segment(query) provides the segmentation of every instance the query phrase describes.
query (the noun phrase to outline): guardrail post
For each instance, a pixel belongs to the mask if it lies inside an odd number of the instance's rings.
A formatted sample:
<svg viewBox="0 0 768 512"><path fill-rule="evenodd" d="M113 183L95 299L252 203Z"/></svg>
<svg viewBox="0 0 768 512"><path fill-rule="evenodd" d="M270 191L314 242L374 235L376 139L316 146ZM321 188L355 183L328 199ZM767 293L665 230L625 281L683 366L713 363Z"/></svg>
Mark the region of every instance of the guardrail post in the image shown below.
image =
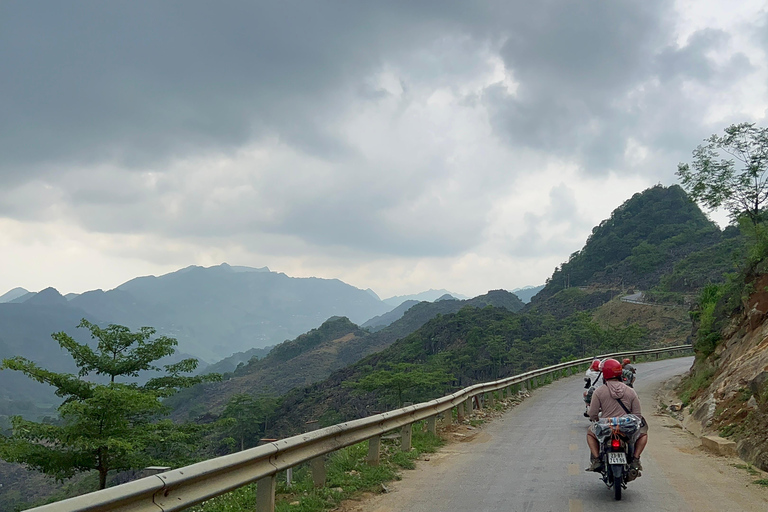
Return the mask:
<svg viewBox="0 0 768 512"><path fill-rule="evenodd" d="M429 417L428 416L426 426L427 424L427 430L433 434L436 434L436 425L437 415L433 415Z"/></svg>
<svg viewBox="0 0 768 512"><path fill-rule="evenodd" d="M382 436L378 435L373 437L368 440L368 454L366 460L367 464L373 466L378 466L380 458L380 451L381 437Z"/></svg>
<svg viewBox="0 0 768 512"><path fill-rule="evenodd" d="M468 418L471 416L473 409L473 397L469 397L465 402L465 413Z"/></svg>
<svg viewBox="0 0 768 512"><path fill-rule="evenodd" d="M286 471L286 486L290 488L292 486L293 472L293 468L288 468Z"/></svg>
<svg viewBox="0 0 768 512"><path fill-rule="evenodd" d="M488 406L490 407L494 407L495 405L495 391L494 393L493 391L488 394Z"/></svg>
<svg viewBox="0 0 768 512"><path fill-rule="evenodd" d="M442 413L443 422L446 426L452 424L452 408L448 409Z"/></svg>
<svg viewBox="0 0 768 512"><path fill-rule="evenodd" d="M325 464L325 456L319 456L312 459L310 463L313 481L315 487L320 487L324 486L326 481L327 475Z"/></svg>
<svg viewBox="0 0 768 512"><path fill-rule="evenodd" d="M412 424L408 424L403 426L401 430L401 451L406 452L411 450L412 428Z"/></svg>
<svg viewBox="0 0 768 512"><path fill-rule="evenodd" d="M463 422L465 416L464 409L464 402L461 402L456 406L457 410L457 420L459 423Z"/></svg>
<svg viewBox="0 0 768 512"><path fill-rule="evenodd" d="M478 411L482 410L484 406L486 399L486 393L481 393L481 394L475 396L476 400L477 406Z"/></svg>
<svg viewBox="0 0 768 512"><path fill-rule="evenodd" d="M258 480L256 481L256 512L274 512L275 508L275 496L276 480L275 475L271 475Z"/></svg>

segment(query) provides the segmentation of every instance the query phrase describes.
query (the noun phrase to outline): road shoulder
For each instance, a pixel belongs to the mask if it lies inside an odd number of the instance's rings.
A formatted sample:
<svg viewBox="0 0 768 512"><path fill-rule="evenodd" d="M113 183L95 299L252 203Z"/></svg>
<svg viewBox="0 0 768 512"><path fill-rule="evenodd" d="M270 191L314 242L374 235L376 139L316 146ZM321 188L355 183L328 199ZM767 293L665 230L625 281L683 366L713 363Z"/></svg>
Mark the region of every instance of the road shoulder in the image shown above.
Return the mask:
<svg viewBox="0 0 768 512"><path fill-rule="evenodd" d="M754 484L755 480L768 478L766 474L754 469L747 471L748 466L739 458L712 454L704 449L699 438L683 428L682 422L666 413L662 403L670 402L670 382L640 396L642 402L655 404L654 413L646 417L649 424L649 443L646 452L670 484L694 511L705 512L768 510L768 487Z"/></svg>

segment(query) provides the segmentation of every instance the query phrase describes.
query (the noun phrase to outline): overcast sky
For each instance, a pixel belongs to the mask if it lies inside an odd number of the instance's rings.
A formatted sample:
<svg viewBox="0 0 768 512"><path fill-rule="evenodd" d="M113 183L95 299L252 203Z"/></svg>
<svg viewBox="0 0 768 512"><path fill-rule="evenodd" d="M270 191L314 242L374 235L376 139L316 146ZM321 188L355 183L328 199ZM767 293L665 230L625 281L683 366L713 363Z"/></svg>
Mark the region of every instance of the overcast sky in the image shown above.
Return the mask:
<svg viewBox="0 0 768 512"><path fill-rule="evenodd" d="M675 169L704 138L737 121L768 125L768 15L765 1L552 0L526 1L231 2L3 0L0 9L0 293L18 285L34 291L52 285L64 293L114 287L134 276L165 273L193 264L266 266L290 275L336 278L386 297L440 287L471 296L493 289L542 284L557 265L581 248L592 227L633 194L655 184L673 185Z"/></svg>

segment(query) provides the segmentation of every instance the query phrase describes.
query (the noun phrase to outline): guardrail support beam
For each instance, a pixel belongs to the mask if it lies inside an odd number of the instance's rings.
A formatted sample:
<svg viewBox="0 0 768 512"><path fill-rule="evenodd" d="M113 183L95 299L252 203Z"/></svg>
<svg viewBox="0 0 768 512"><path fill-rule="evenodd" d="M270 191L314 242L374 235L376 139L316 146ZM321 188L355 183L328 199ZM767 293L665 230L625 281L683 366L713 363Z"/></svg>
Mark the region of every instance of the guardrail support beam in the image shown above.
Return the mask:
<svg viewBox="0 0 768 512"><path fill-rule="evenodd" d="M401 432L401 451L406 452L411 450L412 446L412 424L409 424L402 427Z"/></svg>
<svg viewBox="0 0 768 512"><path fill-rule="evenodd" d="M256 481L256 512L274 512L275 508L275 496L276 480L275 475L271 475L258 480Z"/></svg>
<svg viewBox="0 0 768 512"><path fill-rule="evenodd" d="M457 409L457 420L459 423L463 422L465 417L464 410L464 402L460 402L456 407Z"/></svg>
<svg viewBox="0 0 768 512"><path fill-rule="evenodd" d="M448 425L452 424L453 418L452 413L453 409L451 408L442 413L443 423L444 425Z"/></svg>
<svg viewBox="0 0 768 512"><path fill-rule="evenodd" d="M381 434L373 437L368 440L368 454L366 460L367 464L373 466L378 466L380 458L380 454Z"/></svg>
<svg viewBox="0 0 768 512"><path fill-rule="evenodd" d="M465 402L465 412L467 419L471 416L473 409L473 397L469 397Z"/></svg>
<svg viewBox="0 0 768 512"><path fill-rule="evenodd" d="M495 403L495 392L491 391L493 392L488 393L488 406L490 407L494 407Z"/></svg>
<svg viewBox="0 0 768 512"><path fill-rule="evenodd" d="M327 473L325 465L325 456L319 456L312 459L310 463L313 481L315 487L321 487L325 485L327 476Z"/></svg>
<svg viewBox="0 0 768 512"><path fill-rule="evenodd" d="M437 415L434 415L427 418L427 430L432 433L436 435L436 425Z"/></svg>

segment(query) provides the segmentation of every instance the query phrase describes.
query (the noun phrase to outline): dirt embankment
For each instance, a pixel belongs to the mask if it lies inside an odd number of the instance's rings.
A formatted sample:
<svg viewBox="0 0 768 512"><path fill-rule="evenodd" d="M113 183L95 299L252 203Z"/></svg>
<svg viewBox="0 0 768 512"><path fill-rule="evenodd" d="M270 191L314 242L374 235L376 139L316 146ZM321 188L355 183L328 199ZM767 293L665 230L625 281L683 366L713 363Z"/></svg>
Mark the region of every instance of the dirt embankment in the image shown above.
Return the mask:
<svg viewBox="0 0 768 512"><path fill-rule="evenodd" d="M724 339L708 359L697 362L697 371L709 376L710 384L698 393L688 409L690 416L686 421L686 427L704 434L720 435L736 442L739 456L746 461L768 471L768 379L768 275L762 275L751 285L754 292L750 295L744 314L733 320L724 333Z"/></svg>

